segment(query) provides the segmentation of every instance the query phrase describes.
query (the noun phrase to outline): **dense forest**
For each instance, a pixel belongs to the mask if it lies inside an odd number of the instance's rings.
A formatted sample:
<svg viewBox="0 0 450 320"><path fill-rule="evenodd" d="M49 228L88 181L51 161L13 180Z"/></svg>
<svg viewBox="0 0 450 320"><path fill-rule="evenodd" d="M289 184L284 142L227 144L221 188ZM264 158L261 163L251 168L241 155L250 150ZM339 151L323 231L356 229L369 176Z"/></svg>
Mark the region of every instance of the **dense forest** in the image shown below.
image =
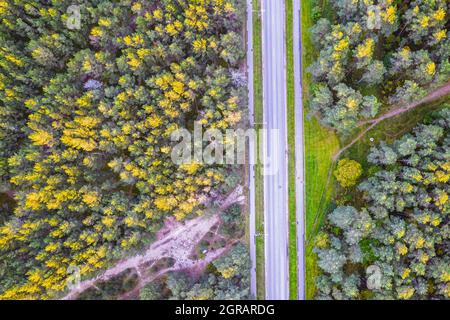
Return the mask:
<svg viewBox="0 0 450 320"><path fill-rule="evenodd" d="M381 143L371 149L367 159L370 164L367 178L357 186L359 193L357 197L350 199L343 197L337 200L338 205L328 216L324 227L316 239L316 252L318 256L318 266L322 272L317 279L317 299L450 299L450 203L449 199L450 187L450 108L446 107L441 111L428 123L418 125L411 133L406 134L392 144Z"/></svg>
<svg viewBox="0 0 450 320"><path fill-rule="evenodd" d="M405 1L383 0L337 0L329 2L333 9L333 13L320 18L312 29L312 38L319 52L317 59L309 68L314 80L313 95L311 103L312 113L318 116L322 124L348 136L361 120L373 118L382 111L394 106L403 106L414 101L418 101L433 89L438 87L450 79L450 54L449 17L450 3L445 0L423 0Z"/></svg>
<svg viewBox="0 0 450 320"><path fill-rule="evenodd" d="M109 263L123 256L123 251L138 248L152 240L163 219L169 215L181 220L189 216L202 214L207 200L229 191L236 179L229 181L231 167L195 163L176 165L171 160L170 153L174 143L170 134L179 128L192 128L195 120L205 127L223 130L237 126L242 118L246 95L240 63L243 57L241 33L242 9L236 0L207 0L109 1L105 0L32 2L19 0L1 0L0 5L0 181L3 206L0 215L0 259L2 263L0 282L0 298L54 298L66 285L68 268L79 265L83 278L88 277ZM220 259L216 269L226 268L227 262ZM218 286L227 286L226 281L218 279Z"/></svg>

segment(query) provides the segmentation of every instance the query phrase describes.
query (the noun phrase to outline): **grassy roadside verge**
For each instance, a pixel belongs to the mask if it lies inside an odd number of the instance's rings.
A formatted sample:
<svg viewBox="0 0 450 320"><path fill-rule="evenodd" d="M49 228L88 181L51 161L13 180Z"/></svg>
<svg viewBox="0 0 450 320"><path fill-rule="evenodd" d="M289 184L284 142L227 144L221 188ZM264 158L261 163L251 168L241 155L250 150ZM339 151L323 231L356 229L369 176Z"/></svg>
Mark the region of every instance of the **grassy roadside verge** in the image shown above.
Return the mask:
<svg viewBox="0 0 450 320"><path fill-rule="evenodd" d="M256 238L256 271L257 299L262 300L265 298L265 275L264 266L265 262L264 247L264 205L263 198L264 194L263 183L262 166L259 165L260 161L259 157L261 144L259 135L257 135L256 154L256 159L258 159L258 163L255 167L255 227L257 235ZM253 81L254 83L254 116L255 128L258 132L262 128L263 118L263 105L262 62L261 26L260 7L260 0L253 0L253 47L254 69Z"/></svg>
<svg viewBox="0 0 450 320"><path fill-rule="evenodd" d="M287 68L287 110L288 166L288 191L289 213L289 283L290 299L297 300L297 247L296 212L295 168L295 96L294 73L294 57L293 34L293 0L286 0L285 4L286 24L286 50L287 54L286 58Z"/></svg>
<svg viewBox="0 0 450 320"><path fill-rule="evenodd" d="M313 17L312 9L314 0L301 0L302 48L302 63L303 67L302 74L303 100L305 119L304 118L305 150L306 214L306 239L313 239L322 221L332 193L332 182L328 178L330 169L332 165L332 156L339 148L339 142L337 136L331 131L321 127L315 118L308 119L307 117L309 106L311 83L311 76L306 70L313 60L317 53L314 47L310 36L309 31L313 24ZM313 247L313 240L306 243L305 253L306 265L306 299L313 299L315 292L315 278L318 272L315 255L312 251ZM327 1L319 1L324 8L328 5Z"/></svg>

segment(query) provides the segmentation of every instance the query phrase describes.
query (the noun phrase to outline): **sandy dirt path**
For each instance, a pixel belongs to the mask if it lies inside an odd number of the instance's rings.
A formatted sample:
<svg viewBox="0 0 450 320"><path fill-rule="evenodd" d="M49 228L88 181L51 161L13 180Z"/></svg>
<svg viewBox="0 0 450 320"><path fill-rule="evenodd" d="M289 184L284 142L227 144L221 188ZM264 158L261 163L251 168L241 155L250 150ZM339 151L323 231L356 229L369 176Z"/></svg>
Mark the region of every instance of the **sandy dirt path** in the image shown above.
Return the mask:
<svg viewBox="0 0 450 320"><path fill-rule="evenodd" d="M167 232L159 239L148 247L142 254L123 259L113 266L94 278L83 281L71 288L69 292L61 300L67 300L76 299L78 295L100 282L108 281L116 276L129 269L134 269L140 278L138 286L140 288L154 278L170 271L200 268L205 267L212 261L221 256L228 248L227 246L223 248L212 251L206 253L204 258L200 260L194 260L190 258L191 254L199 243L212 228L220 222L219 213L235 203L241 203L246 199L242 194L243 190L242 186L238 186L229 196L219 203L218 212L211 216L202 216L187 221L183 223L172 223L171 230ZM148 265L163 258L171 258L175 261L173 266L159 272L156 276L147 275L144 269L148 269Z"/></svg>

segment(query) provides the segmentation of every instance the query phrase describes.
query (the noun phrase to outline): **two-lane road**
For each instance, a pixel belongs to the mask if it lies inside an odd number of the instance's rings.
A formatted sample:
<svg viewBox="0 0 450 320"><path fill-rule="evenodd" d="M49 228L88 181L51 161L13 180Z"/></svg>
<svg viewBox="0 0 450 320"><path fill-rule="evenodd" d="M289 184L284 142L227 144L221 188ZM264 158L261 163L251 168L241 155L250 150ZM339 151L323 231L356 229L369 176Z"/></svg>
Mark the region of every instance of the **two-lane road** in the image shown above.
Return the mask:
<svg viewBox="0 0 450 320"><path fill-rule="evenodd" d="M287 107L285 21L285 7L284 0L262 0L262 31L263 89L264 127L266 131L264 137L263 148L266 153L264 171L264 210L265 232L265 275L266 299L282 300L289 299L289 270L288 247L289 230L288 219L288 164L287 141Z"/></svg>

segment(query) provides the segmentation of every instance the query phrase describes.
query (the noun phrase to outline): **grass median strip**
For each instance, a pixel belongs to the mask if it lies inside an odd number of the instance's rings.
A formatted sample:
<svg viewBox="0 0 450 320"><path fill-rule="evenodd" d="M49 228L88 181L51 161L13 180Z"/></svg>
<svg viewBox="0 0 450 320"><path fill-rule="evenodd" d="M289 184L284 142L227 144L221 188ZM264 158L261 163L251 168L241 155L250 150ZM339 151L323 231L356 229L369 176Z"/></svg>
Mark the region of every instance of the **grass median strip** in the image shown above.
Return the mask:
<svg viewBox="0 0 450 320"><path fill-rule="evenodd" d="M264 190L262 168L259 157L262 142L257 134L256 156L258 160L255 169L255 199L256 239L256 271L257 299L265 299L265 277L264 266L265 262L264 245L264 204L263 200L264 194ZM258 132L262 128L263 118L263 101L262 68L262 59L261 28L262 29L260 0L253 0L253 37L254 73L253 77L254 85L254 116L255 128Z"/></svg>
<svg viewBox="0 0 450 320"><path fill-rule="evenodd" d="M297 252L296 207L295 172L295 96L294 73L294 57L293 34L293 0L286 0L285 4L286 16L286 50L287 54L286 58L287 68L287 108L288 152L288 185L289 217L289 281L290 299L297 299L297 286L298 282L297 275Z"/></svg>

